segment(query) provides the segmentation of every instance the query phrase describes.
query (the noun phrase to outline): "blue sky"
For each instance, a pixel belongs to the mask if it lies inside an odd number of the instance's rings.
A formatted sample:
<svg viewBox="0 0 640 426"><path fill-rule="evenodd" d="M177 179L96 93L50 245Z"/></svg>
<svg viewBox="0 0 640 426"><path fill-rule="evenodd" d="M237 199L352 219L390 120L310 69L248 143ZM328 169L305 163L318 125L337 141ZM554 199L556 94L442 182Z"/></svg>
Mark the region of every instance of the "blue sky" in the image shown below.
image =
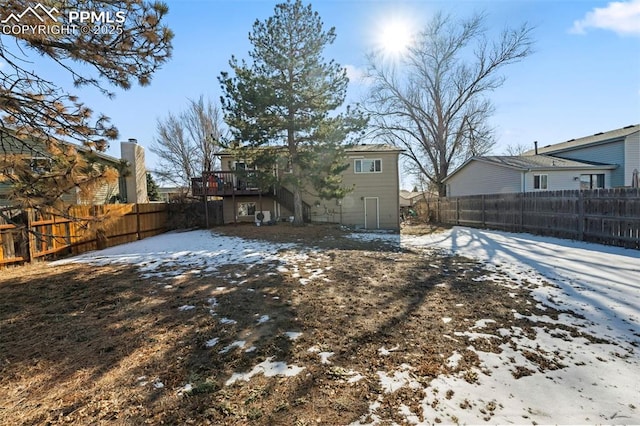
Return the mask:
<svg viewBox="0 0 640 426"><path fill-rule="evenodd" d="M496 130L497 143L493 153L501 154L507 145L532 144L536 139L542 146L625 126L640 123L640 0L614 2L579 0L555 1L548 0L442 1L412 1L318 0L311 3L322 18L326 27L336 27L337 41L325 51L325 57L348 67L352 79L347 102L357 102L366 91L366 82L357 77L366 67L365 54L376 47L377 36L391 19L403 19L418 30L438 9L464 18L476 11L485 11L488 27L497 34L504 26L517 26L525 21L534 25L535 53L521 62L504 68L505 84L490 95L497 109L490 123ZM150 86L118 92L114 100L105 99L93 89L82 89L79 97L97 112L105 113L119 129L121 139L134 138L147 149L147 166L153 170L156 159L148 149L155 137L156 120L186 107L188 99L203 95L217 102L221 93L217 79L221 71L227 71L230 57L246 58L250 47L248 35L256 19L264 20L273 14L275 2L240 0L182 0L167 2L170 9L166 22L175 33L173 58L155 74ZM119 143L114 142L107 153L119 157Z"/></svg>

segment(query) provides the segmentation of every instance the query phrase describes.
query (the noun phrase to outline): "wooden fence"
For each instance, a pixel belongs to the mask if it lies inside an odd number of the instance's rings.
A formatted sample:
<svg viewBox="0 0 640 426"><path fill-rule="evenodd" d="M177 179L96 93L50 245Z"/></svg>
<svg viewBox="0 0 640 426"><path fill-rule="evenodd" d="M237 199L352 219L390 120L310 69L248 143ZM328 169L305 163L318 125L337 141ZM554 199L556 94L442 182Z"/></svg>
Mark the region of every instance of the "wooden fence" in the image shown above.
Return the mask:
<svg viewBox="0 0 640 426"><path fill-rule="evenodd" d="M69 254L78 254L88 251L130 242L162 233L166 231L167 217L167 204L121 204L88 206L80 205L71 207L67 216L52 214L42 214L33 210L21 211L12 211L13 223L7 223L0 217L0 267L9 264L29 262L42 257Z"/></svg>
<svg viewBox="0 0 640 426"><path fill-rule="evenodd" d="M516 232L523 232L632 248L640 249L640 189L626 189L551 191L438 198L425 200L427 216L430 220L445 224L487 228Z"/></svg>

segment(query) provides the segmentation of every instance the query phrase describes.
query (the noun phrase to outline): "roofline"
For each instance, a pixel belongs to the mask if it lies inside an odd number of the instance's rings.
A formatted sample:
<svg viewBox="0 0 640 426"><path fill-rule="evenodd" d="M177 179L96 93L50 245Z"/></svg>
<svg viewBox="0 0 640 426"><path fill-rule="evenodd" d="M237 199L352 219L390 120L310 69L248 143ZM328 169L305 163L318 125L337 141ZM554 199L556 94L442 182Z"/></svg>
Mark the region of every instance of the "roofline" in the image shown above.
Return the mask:
<svg viewBox="0 0 640 426"><path fill-rule="evenodd" d="M547 171L566 170L570 171L575 170L612 170L618 168L618 165L600 164L602 165L585 164L582 166L569 166L567 167L551 166L521 167L489 161L481 157L472 157L467 160L452 173L443 179L443 183L447 181L465 167L469 163L474 160L493 165L523 172L540 171ZM542 156L546 154L538 154ZM573 161L580 161L578 160L570 160Z"/></svg>
<svg viewBox="0 0 640 426"><path fill-rule="evenodd" d="M399 153L407 150L400 148L393 145L381 144L365 144L361 145L350 146L344 145L345 149L345 152L352 153ZM253 149L270 148L274 149L287 150L287 146L263 146L261 147L246 147ZM217 155L222 156L232 156L233 154L227 150L223 150ZM388 148L382 149L369 149L374 145L383 145Z"/></svg>
<svg viewBox="0 0 640 426"><path fill-rule="evenodd" d="M96 150L92 150L84 146L71 142L63 140L58 140L61 144L75 148L77 151L85 153L92 152L98 157L104 160L115 163L120 163L121 159L117 158ZM23 141L15 135L15 130L5 127L1 127L0 130L6 132L7 135L14 139L18 141ZM39 141L31 139L34 143L36 142L43 143L41 140Z"/></svg>
<svg viewBox="0 0 640 426"><path fill-rule="evenodd" d="M623 141L628 137L637 133L640 132L640 124L635 124L612 130L605 132L601 132L605 138L601 139L596 139L590 142L580 143L580 139L588 139L601 134L599 133L594 135L586 136L544 146L537 149L538 153L542 155L547 154L552 154L561 153L578 149L610 143L618 140ZM537 150L533 149L525 152L524 155L533 155ZM613 136L607 136L607 133L611 133L614 132L621 132L620 134ZM629 129L628 132L624 132L625 129Z"/></svg>

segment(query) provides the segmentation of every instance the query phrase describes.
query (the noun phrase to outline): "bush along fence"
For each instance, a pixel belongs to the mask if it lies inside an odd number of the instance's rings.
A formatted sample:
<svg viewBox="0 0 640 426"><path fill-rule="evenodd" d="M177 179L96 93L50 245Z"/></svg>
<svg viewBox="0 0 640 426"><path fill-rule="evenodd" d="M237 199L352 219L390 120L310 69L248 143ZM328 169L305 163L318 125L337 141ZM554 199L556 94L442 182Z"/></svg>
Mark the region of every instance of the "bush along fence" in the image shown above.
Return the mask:
<svg viewBox="0 0 640 426"><path fill-rule="evenodd" d="M523 232L632 248L640 250L640 189L618 189L547 191L506 194L497 194L439 198L425 200L427 217L432 221L444 224L487 228L515 232Z"/></svg>
<svg viewBox="0 0 640 426"><path fill-rule="evenodd" d="M31 262L40 258L82 253L91 250L100 249L141 239L165 232L167 221L167 204L123 204L90 206L86 205L72 206L64 217L58 214L45 214L34 210L12 211L12 223L8 223L0 217L0 267L9 264Z"/></svg>

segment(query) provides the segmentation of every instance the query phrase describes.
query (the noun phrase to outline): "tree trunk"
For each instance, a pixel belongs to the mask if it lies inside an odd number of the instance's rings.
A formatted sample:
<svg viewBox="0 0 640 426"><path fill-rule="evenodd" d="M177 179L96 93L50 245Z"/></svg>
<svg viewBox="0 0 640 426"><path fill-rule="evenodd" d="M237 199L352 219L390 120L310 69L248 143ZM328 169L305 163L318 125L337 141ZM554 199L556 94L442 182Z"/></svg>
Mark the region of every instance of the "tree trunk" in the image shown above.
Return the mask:
<svg viewBox="0 0 640 426"><path fill-rule="evenodd" d="M293 226L304 226L303 207L301 191L300 187L296 187L293 191L294 201L294 219Z"/></svg>

